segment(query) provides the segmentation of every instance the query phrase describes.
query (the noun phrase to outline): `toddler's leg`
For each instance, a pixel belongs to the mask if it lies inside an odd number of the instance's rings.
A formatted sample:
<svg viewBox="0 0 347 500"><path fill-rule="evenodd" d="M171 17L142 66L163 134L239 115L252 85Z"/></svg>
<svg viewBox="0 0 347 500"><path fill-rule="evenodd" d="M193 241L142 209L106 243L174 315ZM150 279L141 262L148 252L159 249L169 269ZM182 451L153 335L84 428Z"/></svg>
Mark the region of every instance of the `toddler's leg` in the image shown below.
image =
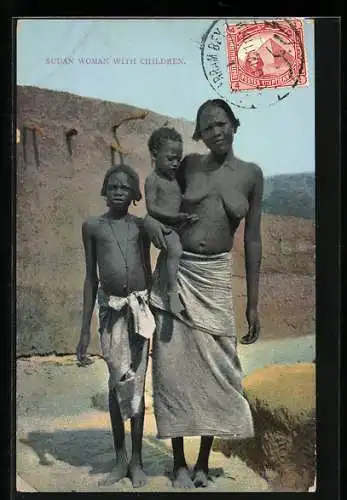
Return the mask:
<svg viewBox="0 0 347 500"><path fill-rule="evenodd" d="M179 262L182 252L182 247L179 236L176 232L172 231L172 232L166 235L167 251L167 260L168 282L168 290L171 292L177 292L177 275Z"/></svg>
<svg viewBox="0 0 347 500"><path fill-rule="evenodd" d="M180 300L178 292L177 277L179 262L182 252L182 247L179 236L175 231L173 231L166 235L167 250L166 261L167 265L168 285L168 291L170 308L173 313L180 313L184 308Z"/></svg>

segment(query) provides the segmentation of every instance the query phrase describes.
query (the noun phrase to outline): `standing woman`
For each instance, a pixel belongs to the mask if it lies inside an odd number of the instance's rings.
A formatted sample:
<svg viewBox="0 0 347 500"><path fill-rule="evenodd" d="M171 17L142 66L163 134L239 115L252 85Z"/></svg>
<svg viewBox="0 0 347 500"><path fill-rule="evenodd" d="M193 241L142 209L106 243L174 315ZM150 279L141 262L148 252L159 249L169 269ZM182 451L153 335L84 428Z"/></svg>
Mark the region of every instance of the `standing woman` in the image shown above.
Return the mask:
<svg viewBox="0 0 347 500"><path fill-rule="evenodd" d="M234 156L233 142L239 123L228 104L221 99L206 101L198 110L193 138L197 141L201 139L210 151L208 155L188 154L182 162L177 175L183 194L182 211L197 215L198 221L186 227L181 236L183 251L179 264L178 283L180 297L185 309L179 314L170 314L167 299L167 279L164 260L159 257L155 271L151 299L156 319L156 331L153 343L153 383L154 407L159 439L172 438L174 466L174 486L188 488L208 485L209 458L214 436L238 439L253 437L254 433L251 411L242 389L242 372L236 348L236 337L232 296L232 260L231 253L235 233L242 219L245 218L244 242L247 289L247 301L246 316L249 328L241 342L247 344L255 342L259 336L260 328L258 313L259 272L261 261L261 204L263 189L263 172L256 164L244 162ZM200 450L192 475L188 469L184 454L183 436L201 436ZM145 226L154 244L160 248L165 248L164 234L168 230L152 217L146 216Z"/></svg>

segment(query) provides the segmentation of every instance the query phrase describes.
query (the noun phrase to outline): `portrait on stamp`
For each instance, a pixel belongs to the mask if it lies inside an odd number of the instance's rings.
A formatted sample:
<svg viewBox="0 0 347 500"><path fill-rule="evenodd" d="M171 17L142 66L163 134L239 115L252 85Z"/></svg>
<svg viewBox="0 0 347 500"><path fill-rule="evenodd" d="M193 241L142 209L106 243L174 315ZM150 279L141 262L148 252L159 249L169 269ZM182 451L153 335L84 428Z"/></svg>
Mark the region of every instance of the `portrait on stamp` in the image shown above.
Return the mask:
<svg viewBox="0 0 347 500"><path fill-rule="evenodd" d="M18 492L290 492L312 491L320 481L316 476L315 297L315 144L314 19L304 18L256 18L101 19L74 18L18 19L16 46L16 111L13 141L16 149L16 471Z"/></svg>

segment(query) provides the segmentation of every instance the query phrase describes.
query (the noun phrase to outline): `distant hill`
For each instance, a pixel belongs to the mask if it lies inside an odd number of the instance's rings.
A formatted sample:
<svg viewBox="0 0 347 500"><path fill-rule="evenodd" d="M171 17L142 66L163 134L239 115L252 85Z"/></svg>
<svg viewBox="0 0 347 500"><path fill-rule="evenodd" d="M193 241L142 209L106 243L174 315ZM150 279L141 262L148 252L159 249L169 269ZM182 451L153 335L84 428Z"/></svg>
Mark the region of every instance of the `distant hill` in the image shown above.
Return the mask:
<svg viewBox="0 0 347 500"><path fill-rule="evenodd" d="M139 113L139 109L128 105L83 97L67 93L31 87L17 87L17 126L22 132L24 124L37 123L44 134L37 139L40 165L36 166L31 138L28 136L28 159L24 162L22 140L17 147L17 354L74 353L80 330L84 273L85 269L81 233L82 222L87 216L102 213L105 209L105 203L100 193L102 179L111 162L110 146L113 141L112 125L127 114ZM263 338L303 335L314 332L314 313L315 232L314 221L302 218L265 214L262 219L263 254L260 284L260 304ZM182 134L186 153L206 151L202 144L192 141L193 123L160 115L150 111L145 119L128 122L120 127L119 136L124 150L130 152L125 160L138 171L142 184L151 167L147 146L147 141L152 131L167 122ZM245 275L243 251L243 223L236 234L233 254L233 292L236 314L236 325L241 336L245 331ZM73 157L69 159L64 132L73 127L78 131L73 148ZM99 352L99 345L94 318L91 352ZM145 203L143 199L131 212L140 215L145 213ZM152 256L154 264L157 253L153 248Z"/></svg>
<svg viewBox="0 0 347 500"><path fill-rule="evenodd" d="M263 204L263 212L276 215L282 215L300 217L307 219L315 219L315 177L314 173L298 173L296 174L282 174L265 178Z"/></svg>

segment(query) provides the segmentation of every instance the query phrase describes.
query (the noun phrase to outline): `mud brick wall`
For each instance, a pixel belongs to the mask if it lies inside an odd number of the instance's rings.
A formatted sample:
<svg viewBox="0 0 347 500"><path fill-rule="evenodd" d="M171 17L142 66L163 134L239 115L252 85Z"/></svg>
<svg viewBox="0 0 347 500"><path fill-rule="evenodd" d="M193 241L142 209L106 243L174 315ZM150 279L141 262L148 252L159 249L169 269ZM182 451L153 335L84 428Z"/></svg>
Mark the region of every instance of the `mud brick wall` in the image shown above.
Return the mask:
<svg viewBox="0 0 347 500"><path fill-rule="evenodd" d="M66 93L30 87L18 87L17 125L20 135L17 150L17 355L44 354L54 353L67 354L74 353L78 341L81 321L84 268L81 226L87 216L102 213L105 207L100 191L104 174L111 163L110 145L114 142L112 127L118 120L129 114L137 114L140 110L130 106L77 96ZM262 227L264 252L260 290L263 331L263 337L276 336L280 328L283 335L300 335L314 331L314 225L312 221L293 217L277 217L264 214ZM145 119L128 122L120 127L118 134L122 147L129 153L124 161L134 167L140 175L141 185L152 168L147 148L147 140L154 129L165 124L176 127L183 137L185 153L206 151L204 146L191 140L195 124L149 112ZM236 235L234 258L234 298L237 324L241 336L246 328L244 315L245 293L243 250L243 226ZM31 134L27 138L27 162L23 156L23 128L34 123L42 129L43 135L37 134L38 166L36 162ZM99 353L96 319L94 317L90 353ZM67 146L65 132L74 127L78 133L73 139L71 159ZM145 214L145 205L143 200L130 211L138 215ZM281 251L279 241L280 236L286 252ZM154 264L158 252L152 251Z"/></svg>

